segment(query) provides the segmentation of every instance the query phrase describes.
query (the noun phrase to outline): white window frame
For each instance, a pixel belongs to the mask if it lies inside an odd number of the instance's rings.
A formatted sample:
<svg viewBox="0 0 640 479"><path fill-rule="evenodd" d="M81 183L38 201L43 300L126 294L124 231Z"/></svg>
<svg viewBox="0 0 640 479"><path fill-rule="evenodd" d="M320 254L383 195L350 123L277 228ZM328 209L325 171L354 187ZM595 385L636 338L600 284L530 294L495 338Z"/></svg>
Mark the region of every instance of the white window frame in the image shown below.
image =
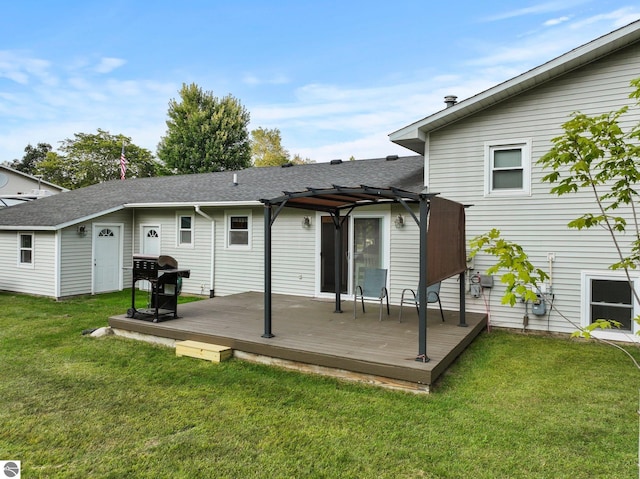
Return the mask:
<svg viewBox="0 0 640 479"><path fill-rule="evenodd" d="M591 323L591 279L601 280L627 281L627 275L622 271L581 271L581 327L588 327ZM632 331L620 330L616 328L606 329L597 329L592 332L592 336L599 338L619 341L640 342L640 337L636 334L640 329L637 323L632 320ZM640 307L632 293L632 306L631 317L634 318L640 313ZM631 275L632 287L636 292L640 292L640 277L636 275Z"/></svg>
<svg viewBox="0 0 640 479"><path fill-rule="evenodd" d="M225 246L227 249L246 250L252 250L252 210L238 210L236 211L230 210L225 212ZM247 234L248 236L246 245L242 244L232 244L230 240L231 226L231 217L247 217Z"/></svg>
<svg viewBox="0 0 640 479"><path fill-rule="evenodd" d="M531 152L532 138L525 139L516 139L488 141L484 143L485 178L484 187L484 195L494 197L527 196L531 196ZM502 189L493 189L493 176L494 152L507 149L521 149L522 169L522 181L523 183L521 188Z"/></svg>
<svg viewBox="0 0 640 479"><path fill-rule="evenodd" d="M35 269L35 233L31 231L19 231L17 234L17 266L22 268ZM21 240L23 236L31 236L31 248L23 248ZM22 262L22 252L25 250L29 250L31 253L31 262Z"/></svg>
<svg viewBox="0 0 640 479"><path fill-rule="evenodd" d="M182 247L193 248L195 241L195 215L188 212L177 212L176 215L176 229L177 233L176 238L176 247ZM182 227L181 219L185 217L189 217L191 221L191 228L187 229ZM191 233L190 237L191 241L189 242L182 242L182 231L190 231Z"/></svg>

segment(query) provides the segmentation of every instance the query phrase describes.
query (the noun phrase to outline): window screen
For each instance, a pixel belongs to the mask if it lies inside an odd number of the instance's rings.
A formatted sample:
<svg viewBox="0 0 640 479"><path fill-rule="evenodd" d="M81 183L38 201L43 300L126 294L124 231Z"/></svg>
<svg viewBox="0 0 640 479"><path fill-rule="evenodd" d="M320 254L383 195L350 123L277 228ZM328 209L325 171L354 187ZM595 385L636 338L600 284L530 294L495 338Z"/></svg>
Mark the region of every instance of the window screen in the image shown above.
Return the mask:
<svg viewBox="0 0 640 479"><path fill-rule="evenodd" d="M622 323L621 330L632 331L633 310L632 293L631 288L628 282L623 280L615 280L591 279L591 301L590 303L591 323L599 319L614 320Z"/></svg>

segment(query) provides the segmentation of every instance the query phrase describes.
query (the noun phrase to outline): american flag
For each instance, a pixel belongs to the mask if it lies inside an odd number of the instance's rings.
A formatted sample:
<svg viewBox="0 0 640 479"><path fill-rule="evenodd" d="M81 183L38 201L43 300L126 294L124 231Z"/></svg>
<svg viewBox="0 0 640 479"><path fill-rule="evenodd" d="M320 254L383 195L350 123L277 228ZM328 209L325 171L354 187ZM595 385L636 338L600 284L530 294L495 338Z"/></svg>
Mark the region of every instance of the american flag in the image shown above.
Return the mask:
<svg viewBox="0 0 640 479"><path fill-rule="evenodd" d="M127 167L127 161L125 155L125 146L123 141L123 143L122 150L120 160L120 179L123 180L125 179Z"/></svg>

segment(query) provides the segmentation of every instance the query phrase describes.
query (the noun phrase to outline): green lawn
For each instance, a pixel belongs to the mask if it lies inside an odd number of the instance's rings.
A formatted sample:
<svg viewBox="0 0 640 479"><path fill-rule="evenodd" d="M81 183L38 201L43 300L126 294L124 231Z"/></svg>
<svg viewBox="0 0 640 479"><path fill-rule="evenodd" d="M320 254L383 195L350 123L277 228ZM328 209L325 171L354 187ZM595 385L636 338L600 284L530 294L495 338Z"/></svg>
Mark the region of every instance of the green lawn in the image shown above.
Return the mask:
<svg viewBox="0 0 640 479"><path fill-rule="evenodd" d="M219 364L175 356L173 349L112 337L96 339L81 335L82 330L106 325L108 315L124 313L129 305L128 292L58 302L18 295L0 294L0 460L22 460L23 477L274 478L616 478L637 477L638 441L638 372L621 352L595 343L494 331L480 336L429 396L389 391L232 360Z"/></svg>

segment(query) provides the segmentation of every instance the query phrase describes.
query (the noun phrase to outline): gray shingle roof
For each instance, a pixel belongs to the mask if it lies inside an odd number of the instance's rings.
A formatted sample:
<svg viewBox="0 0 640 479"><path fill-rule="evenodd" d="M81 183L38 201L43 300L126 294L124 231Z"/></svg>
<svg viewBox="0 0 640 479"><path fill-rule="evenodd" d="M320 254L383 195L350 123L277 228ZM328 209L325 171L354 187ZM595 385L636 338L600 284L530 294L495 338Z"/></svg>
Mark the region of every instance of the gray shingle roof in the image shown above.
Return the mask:
<svg viewBox="0 0 640 479"><path fill-rule="evenodd" d="M53 229L121 208L128 204L142 205L147 204L203 204L217 202L234 202L239 204L279 197L283 191L302 191L308 187L319 188L328 188L334 185L353 187L364 185L383 188L394 187L415 192L421 191L424 186L423 174L424 160L422 156L410 156L391 161L380 159L346 161L340 164L321 163L286 167L251 168L237 171L109 181L0 210L0 229L24 228ZM238 186L233 185L233 174L237 174Z"/></svg>

